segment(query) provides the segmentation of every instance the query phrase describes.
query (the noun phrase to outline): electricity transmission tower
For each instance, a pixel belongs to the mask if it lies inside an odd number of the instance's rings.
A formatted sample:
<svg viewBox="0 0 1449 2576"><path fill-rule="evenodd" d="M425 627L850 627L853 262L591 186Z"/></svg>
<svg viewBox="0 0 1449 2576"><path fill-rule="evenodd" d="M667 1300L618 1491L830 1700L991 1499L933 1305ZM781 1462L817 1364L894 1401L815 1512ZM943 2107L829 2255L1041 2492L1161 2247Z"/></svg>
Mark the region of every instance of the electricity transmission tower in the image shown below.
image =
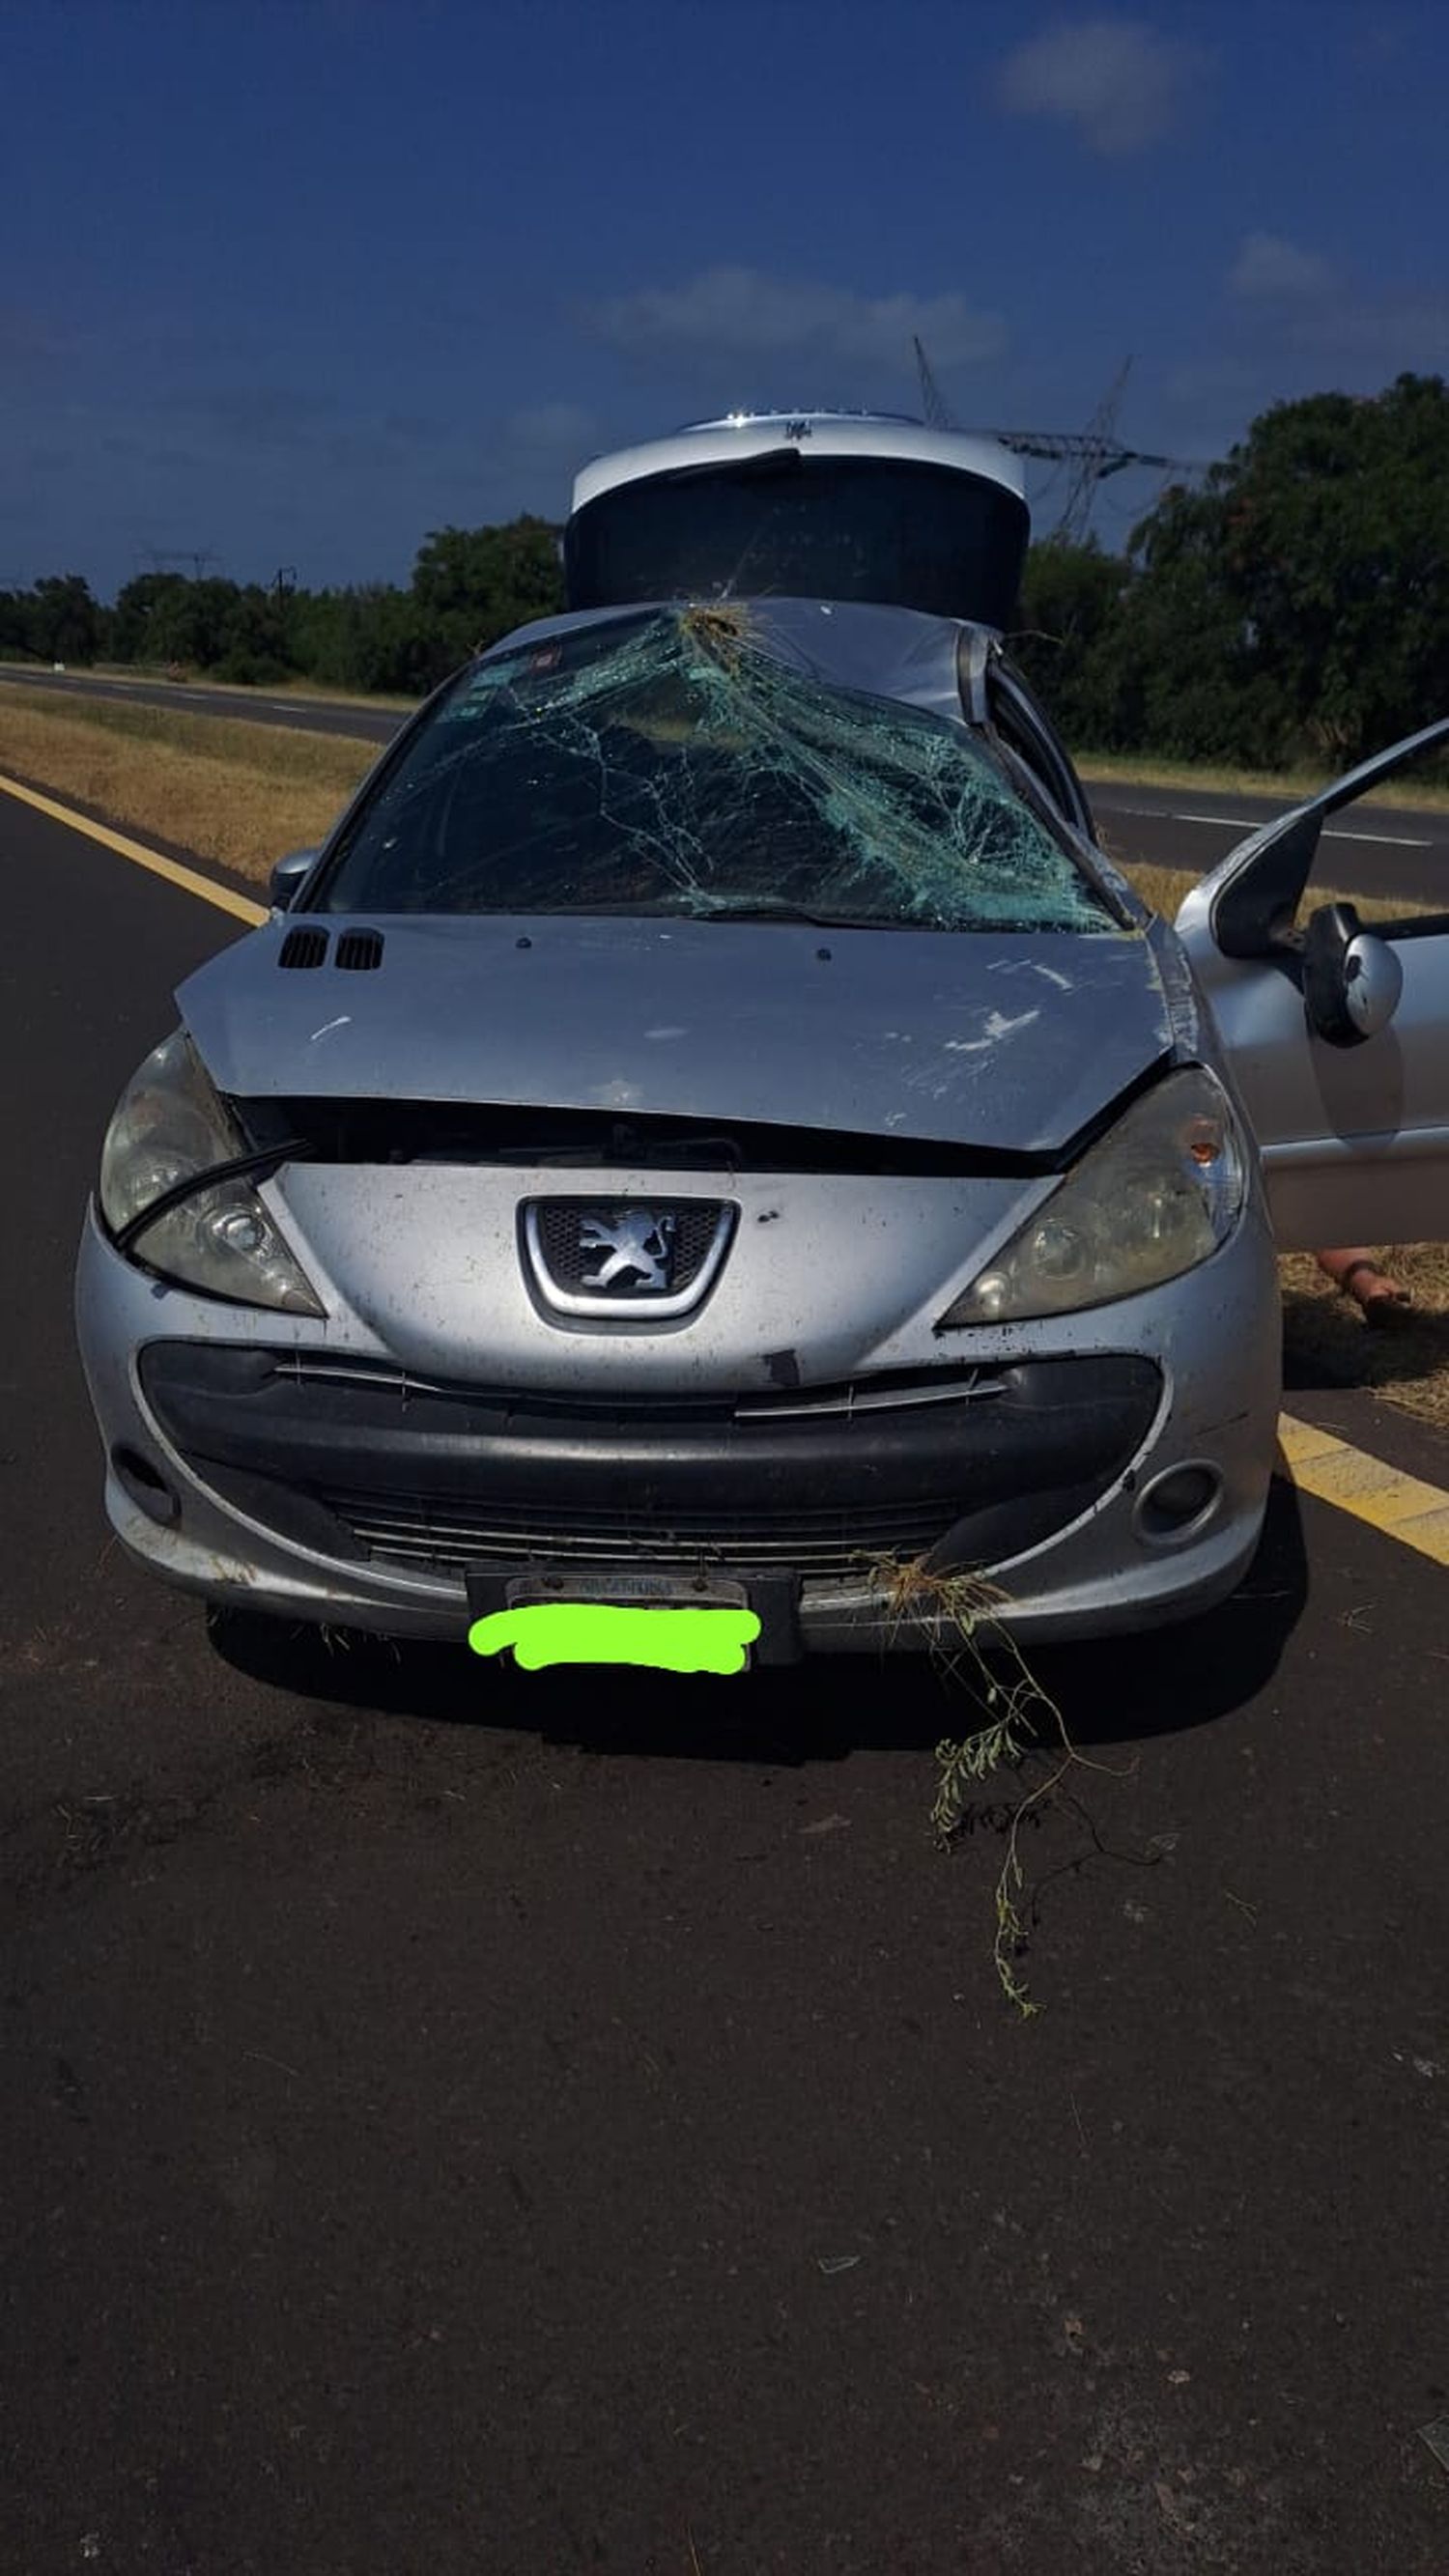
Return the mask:
<svg viewBox="0 0 1449 2576"><path fill-rule="evenodd" d="M148 569L157 572L179 568L189 563L193 569L193 578L199 582L207 565L219 564L221 557L212 549L186 549L168 552L146 547L140 550Z"/></svg>
<svg viewBox="0 0 1449 2576"><path fill-rule="evenodd" d="M1065 433L997 428L981 431L1025 457L1070 468L1066 497L1052 533L1056 538L1079 542L1086 536L1098 484L1130 466L1187 474L1201 469L1193 462L1126 447L1116 438L1116 424L1132 360L1126 360L1082 433ZM929 426L948 429L956 426L941 393L922 342L917 336L913 342L924 417Z"/></svg>

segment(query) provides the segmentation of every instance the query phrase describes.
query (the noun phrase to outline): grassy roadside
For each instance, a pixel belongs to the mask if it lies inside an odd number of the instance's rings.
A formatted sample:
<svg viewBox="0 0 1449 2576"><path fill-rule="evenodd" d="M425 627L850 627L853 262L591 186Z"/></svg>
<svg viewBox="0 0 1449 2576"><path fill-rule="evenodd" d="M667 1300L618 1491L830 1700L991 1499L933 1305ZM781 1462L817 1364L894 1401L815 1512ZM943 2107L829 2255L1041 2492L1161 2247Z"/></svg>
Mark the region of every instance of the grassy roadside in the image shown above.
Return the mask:
<svg viewBox="0 0 1449 2576"><path fill-rule="evenodd" d="M278 698L312 700L324 705L410 713L422 702L419 697L381 692L349 692L300 676L266 685L227 681L180 666L174 674L169 668L98 662L72 666L68 676L146 688L173 687L186 692L218 692L230 696L250 694L263 701ZM51 672L50 664L0 659L0 679L21 681Z"/></svg>
<svg viewBox="0 0 1449 2576"><path fill-rule="evenodd" d="M1252 796L1286 803L1320 793L1335 774L1330 764L1318 770L1268 772L1209 764L1175 764L1151 759L1099 754L1083 750L1072 754L1085 786L1137 786L1183 793ZM1372 790L1371 804L1423 811L1449 811L1449 787L1426 776L1421 782L1394 780Z"/></svg>
<svg viewBox="0 0 1449 2576"><path fill-rule="evenodd" d="M0 771L97 811L120 824L211 860L260 885L282 851L320 839L376 756L377 747L334 735L103 700L68 700L8 686L0 689ZM1364 1385L1428 1421L1449 1425L1449 1257L1438 1245L1382 1250L1380 1257L1415 1294L1416 1314L1392 1329L1373 1333L1306 1255L1282 1264L1289 1356L1328 1383ZM1191 872L1131 866L1125 870L1153 907L1171 918L1195 879ZM1376 905L1380 914L1400 909L1391 898ZM1358 898L1367 918L1377 908L1371 899Z"/></svg>
<svg viewBox="0 0 1449 2576"><path fill-rule="evenodd" d="M1152 909L1171 922L1188 894L1201 878L1192 870L1176 870L1145 863L1128 862L1104 834L1103 846L1107 848L1115 866L1125 875ZM1360 894L1335 886L1313 881L1312 897L1315 902L1353 901L1364 921L1399 919L1419 908L1411 897L1390 893Z"/></svg>
<svg viewBox="0 0 1449 2576"><path fill-rule="evenodd" d="M1316 793L1328 783L1333 765L1268 772L1222 763L1177 762L1145 755L1108 754L1081 747L1072 756L1086 785L1138 786L1183 794L1236 794L1284 802ZM384 692L351 692L332 688L302 675L254 688L258 698L280 697L315 700L321 704L399 712L412 712L421 701L418 697ZM81 675L146 686L173 684L191 691L221 690L233 695L243 693L251 684L223 681L183 666L174 675L166 669L100 662L76 668ZM1449 812L1449 781L1426 778L1421 784L1393 780L1373 792L1373 804L1414 810ZM20 677L50 666L0 660L0 675Z"/></svg>
<svg viewBox="0 0 1449 2576"><path fill-rule="evenodd" d="M378 746L343 736L102 700L60 700L54 693L0 688L0 771L102 813L117 823L190 851L259 884L282 852L320 840L378 755Z"/></svg>

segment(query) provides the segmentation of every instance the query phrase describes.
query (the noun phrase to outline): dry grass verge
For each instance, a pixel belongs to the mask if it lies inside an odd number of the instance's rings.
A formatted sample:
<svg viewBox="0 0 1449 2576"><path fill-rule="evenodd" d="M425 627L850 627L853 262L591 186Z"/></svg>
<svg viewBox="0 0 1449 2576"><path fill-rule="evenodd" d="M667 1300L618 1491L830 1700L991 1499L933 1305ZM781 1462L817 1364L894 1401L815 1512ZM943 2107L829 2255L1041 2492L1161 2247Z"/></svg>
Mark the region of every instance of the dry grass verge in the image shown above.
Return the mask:
<svg viewBox="0 0 1449 2576"><path fill-rule="evenodd" d="M1337 773L1331 761L1318 771L1261 772L1224 765L1187 765L1127 757L1101 756L1083 752L1073 756L1087 789L1100 785L1140 786L1191 795L1239 795L1265 798L1286 804L1318 794ZM1449 810L1449 786L1426 765L1422 779L1393 779L1373 789L1370 803L1423 811Z"/></svg>
<svg viewBox="0 0 1449 2576"><path fill-rule="evenodd" d="M121 825L181 847L260 884L283 851L321 840L378 754L378 746L340 736L105 701L57 700L55 694L0 687L0 770L96 810Z"/></svg>
<svg viewBox="0 0 1449 2576"><path fill-rule="evenodd" d="M1283 1288L1285 1349L1289 1360L1329 1384L1365 1387L1404 1410L1440 1427L1449 1427L1449 1246L1429 1245L1374 1247L1382 1267L1413 1293L1414 1306L1381 1328L1367 1326L1358 1308L1321 1273L1310 1255L1287 1256L1280 1264Z"/></svg>
<svg viewBox="0 0 1449 2576"><path fill-rule="evenodd" d="M1168 921L1173 921L1187 895L1201 879L1201 873L1128 861L1104 838L1104 846L1116 865L1148 904ZM1397 919L1423 908L1414 898L1386 893L1367 895L1313 881L1311 892L1312 903L1353 901L1365 921Z"/></svg>

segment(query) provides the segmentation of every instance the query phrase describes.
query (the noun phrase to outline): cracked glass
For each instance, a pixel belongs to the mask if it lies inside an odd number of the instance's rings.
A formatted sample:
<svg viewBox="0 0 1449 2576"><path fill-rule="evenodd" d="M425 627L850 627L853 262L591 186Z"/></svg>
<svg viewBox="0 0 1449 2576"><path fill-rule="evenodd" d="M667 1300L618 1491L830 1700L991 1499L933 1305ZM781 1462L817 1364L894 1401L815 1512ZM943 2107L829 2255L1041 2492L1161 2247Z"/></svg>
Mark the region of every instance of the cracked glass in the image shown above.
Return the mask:
<svg viewBox="0 0 1449 2576"><path fill-rule="evenodd" d="M692 918L778 918L890 928L1104 931L1117 928L1104 900L969 729L906 703L837 686L761 639L746 608L722 605L593 622L471 666L441 700L351 822L314 909L357 913L646 914Z"/></svg>

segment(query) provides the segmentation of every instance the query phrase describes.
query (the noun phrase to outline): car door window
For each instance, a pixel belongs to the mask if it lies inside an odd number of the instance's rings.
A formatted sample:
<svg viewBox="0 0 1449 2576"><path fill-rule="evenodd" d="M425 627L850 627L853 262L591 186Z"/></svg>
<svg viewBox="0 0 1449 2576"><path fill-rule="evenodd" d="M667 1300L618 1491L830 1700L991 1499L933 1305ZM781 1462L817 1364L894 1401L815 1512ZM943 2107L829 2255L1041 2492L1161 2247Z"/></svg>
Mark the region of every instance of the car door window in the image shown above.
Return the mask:
<svg viewBox="0 0 1449 2576"><path fill-rule="evenodd" d="M1067 755L1015 679L999 662L993 669L989 684L989 700L993 723L1004 745L1026 770L1044 798L1077 831L1090 839L1095 836L1086 798Z"/></svg>

